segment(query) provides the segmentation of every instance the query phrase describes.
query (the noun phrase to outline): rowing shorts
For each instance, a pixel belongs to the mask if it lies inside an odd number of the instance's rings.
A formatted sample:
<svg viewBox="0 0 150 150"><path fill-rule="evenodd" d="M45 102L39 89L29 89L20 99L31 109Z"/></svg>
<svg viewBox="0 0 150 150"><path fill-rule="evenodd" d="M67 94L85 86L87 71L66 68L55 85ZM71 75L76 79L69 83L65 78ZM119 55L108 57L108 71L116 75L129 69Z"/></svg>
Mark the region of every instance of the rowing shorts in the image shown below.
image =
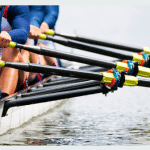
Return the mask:
<svg viewBox="0 0 150 150"><path fill-rule="evenodd" d="M2 31L8 31L12 30L11 27L6 18L2 17L1 30ZM0 56L2 59L2 55L4 48L0 48Z"/></svg>
<svg viewBox="0 0 150 150"><path fill-rule="evenodd" d="M37 42L40 43L41 43L45 45L50 49L55 49L55 47L54 42L45 40L38 39L38 40L39 41L35 42L35 40L27 38L29 39L26 41L32 45L36 45L37 43ZM60 66L61 68L61 64L60 59L54 58L54 62L55 60L54 65L54 66L59 67Z"/></svg>
<svg viewBox="0 0 150 150"><path fill-rule="evenodd" d="M36 43L36 44L34 43L36 42L32 39L27 38L29 39L26 41L32 45L35 45L37 44L37 42L40 43L41 43L45 45L50 49L54 49L54 43L51 41L44 40L38 39Z"/></svg>
<svg viewBox="0 0 150 150"><path fill-rule="evenodd" d="M38 43L41 43L45 45L50 49L55 49L55 47L54 42L51 41L38 39ZM60 60L61 59L55 58L54 58L55 60L55 66L58 67L60 66L61 67L60 63L61 65Z"/></svg>

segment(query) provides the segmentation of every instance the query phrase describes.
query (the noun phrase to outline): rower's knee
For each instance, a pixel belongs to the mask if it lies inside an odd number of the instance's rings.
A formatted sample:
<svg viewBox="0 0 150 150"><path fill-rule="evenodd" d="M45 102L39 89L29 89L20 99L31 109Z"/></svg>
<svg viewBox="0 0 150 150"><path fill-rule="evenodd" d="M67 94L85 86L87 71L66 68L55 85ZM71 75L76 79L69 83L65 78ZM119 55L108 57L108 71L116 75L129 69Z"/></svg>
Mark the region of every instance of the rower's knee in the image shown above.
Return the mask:
<svg viewBox="0 0 150 150"><path fill-rule="evenodd" d="M29 52L23 49L21 49L21 54L24 58L25 57L29 58Z"/></svg>
<svg viewBox="0 0 150 150"><path fill-rule="evenodd" d="M20 51L18 49L14 48L13 48L7 47L9 48L5 48L3 51L2 58L2 60L10 62L18 62L20 57Z"/></svg>

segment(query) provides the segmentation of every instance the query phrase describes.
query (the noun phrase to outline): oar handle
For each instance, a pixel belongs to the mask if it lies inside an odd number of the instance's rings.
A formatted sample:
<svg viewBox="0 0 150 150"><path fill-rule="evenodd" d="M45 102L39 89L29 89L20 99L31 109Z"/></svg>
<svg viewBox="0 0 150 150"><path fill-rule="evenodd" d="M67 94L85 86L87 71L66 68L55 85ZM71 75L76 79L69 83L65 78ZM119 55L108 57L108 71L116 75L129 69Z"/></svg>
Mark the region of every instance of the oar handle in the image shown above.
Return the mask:
<svg viewBox="0 0 150 150"><path fill-rule="evenodd" d="M4 61L0 61L0 67L4 67L5 66L5 62Z"/></svg>
<svg viewBox="0 0 150 150"><path fill-rule="evenodd" d="M49 35L54 35L55 34L54 30L50 29L48 29L46 33L46 34L41 34L40 33L39 39L46 40L46 35L47 33ZM9 47L14 48L16 47L16 43L14 42L10 42Z"/></svg>
<svg viewBox="0 0 150 150"><path fill-rule="evenodd" d="M55 34L54 30L50 29L48 29L46 33L46 34L54 36L52 35L56 35Z"/></svg>
<svg viewBox="0 0 150 150"><path fill-rule="evenodd" d="M16 47L16 43L14 42L10 42L9 47L14 48Z"/></svg>
<svg viewBox="0 0 150 150"><path fill-rule="evenodd" d="M44 34L39 34L41 35L37 38L44 40L46 40L47 36Z"/></svg>

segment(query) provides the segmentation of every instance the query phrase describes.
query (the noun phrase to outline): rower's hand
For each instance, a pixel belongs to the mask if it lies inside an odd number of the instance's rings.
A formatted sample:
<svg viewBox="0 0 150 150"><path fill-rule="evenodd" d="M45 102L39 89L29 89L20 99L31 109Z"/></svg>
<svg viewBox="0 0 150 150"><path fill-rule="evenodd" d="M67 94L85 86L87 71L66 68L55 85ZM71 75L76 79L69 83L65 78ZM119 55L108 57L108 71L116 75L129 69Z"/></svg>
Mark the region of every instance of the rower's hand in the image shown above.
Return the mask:
<svg viewBox="0 0 150 150"><path fill-rule="evenodd" d="M39 37L41 33L41 29L40 29L37 27L33 25L30 25L30 29L29 38L34 39L38 39L38 37Z"/></svg>
<svg viewBox="0 0 150 150"><path fill-rule="evenodd" d="M48 24L46 22L42 22L41 27L40 25L41 33L45 34L49 28Z"/></svg>
<svg viewBox="0 0 150 150"><path fill-rule="evenodd" d="M4 48L8 47L11 41L12 41L11 37L9 33L5 31L2 31L0 34L0 48Z"/></svg>

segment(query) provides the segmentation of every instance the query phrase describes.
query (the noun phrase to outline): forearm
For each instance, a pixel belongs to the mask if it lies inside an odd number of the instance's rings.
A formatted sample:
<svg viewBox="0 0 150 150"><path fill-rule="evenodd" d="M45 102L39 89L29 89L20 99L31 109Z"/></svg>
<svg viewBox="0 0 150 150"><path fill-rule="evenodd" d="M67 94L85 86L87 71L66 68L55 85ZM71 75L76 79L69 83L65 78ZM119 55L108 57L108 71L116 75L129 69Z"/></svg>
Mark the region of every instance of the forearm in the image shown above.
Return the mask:
<svg viewBox="0 0 150 150"><path fill-rule="evenodd" d="M50 29L53 29L55 25L58 18L59 12L59 6L55 5L51 5L49 6L45 6L44 9L45 15L43 21L44 22L48 24Z"/></svg>
<svg viewBox="0 0 150 150"><path fill-rule="evenodd" d="M29 7L30 9L30 25L33 25L39 28L42 22L44 17L43 6L37 6L39 5L35 6L31 6Z"/></svg>
<svg viewBox="0 0 150 150"><path fill-rule="evenodd" d="M12 41L22 44L25 44L27 40L28 36L28 34L26 30L22 29L15 29L11 31L6 31L10 34Z"/></svg>

